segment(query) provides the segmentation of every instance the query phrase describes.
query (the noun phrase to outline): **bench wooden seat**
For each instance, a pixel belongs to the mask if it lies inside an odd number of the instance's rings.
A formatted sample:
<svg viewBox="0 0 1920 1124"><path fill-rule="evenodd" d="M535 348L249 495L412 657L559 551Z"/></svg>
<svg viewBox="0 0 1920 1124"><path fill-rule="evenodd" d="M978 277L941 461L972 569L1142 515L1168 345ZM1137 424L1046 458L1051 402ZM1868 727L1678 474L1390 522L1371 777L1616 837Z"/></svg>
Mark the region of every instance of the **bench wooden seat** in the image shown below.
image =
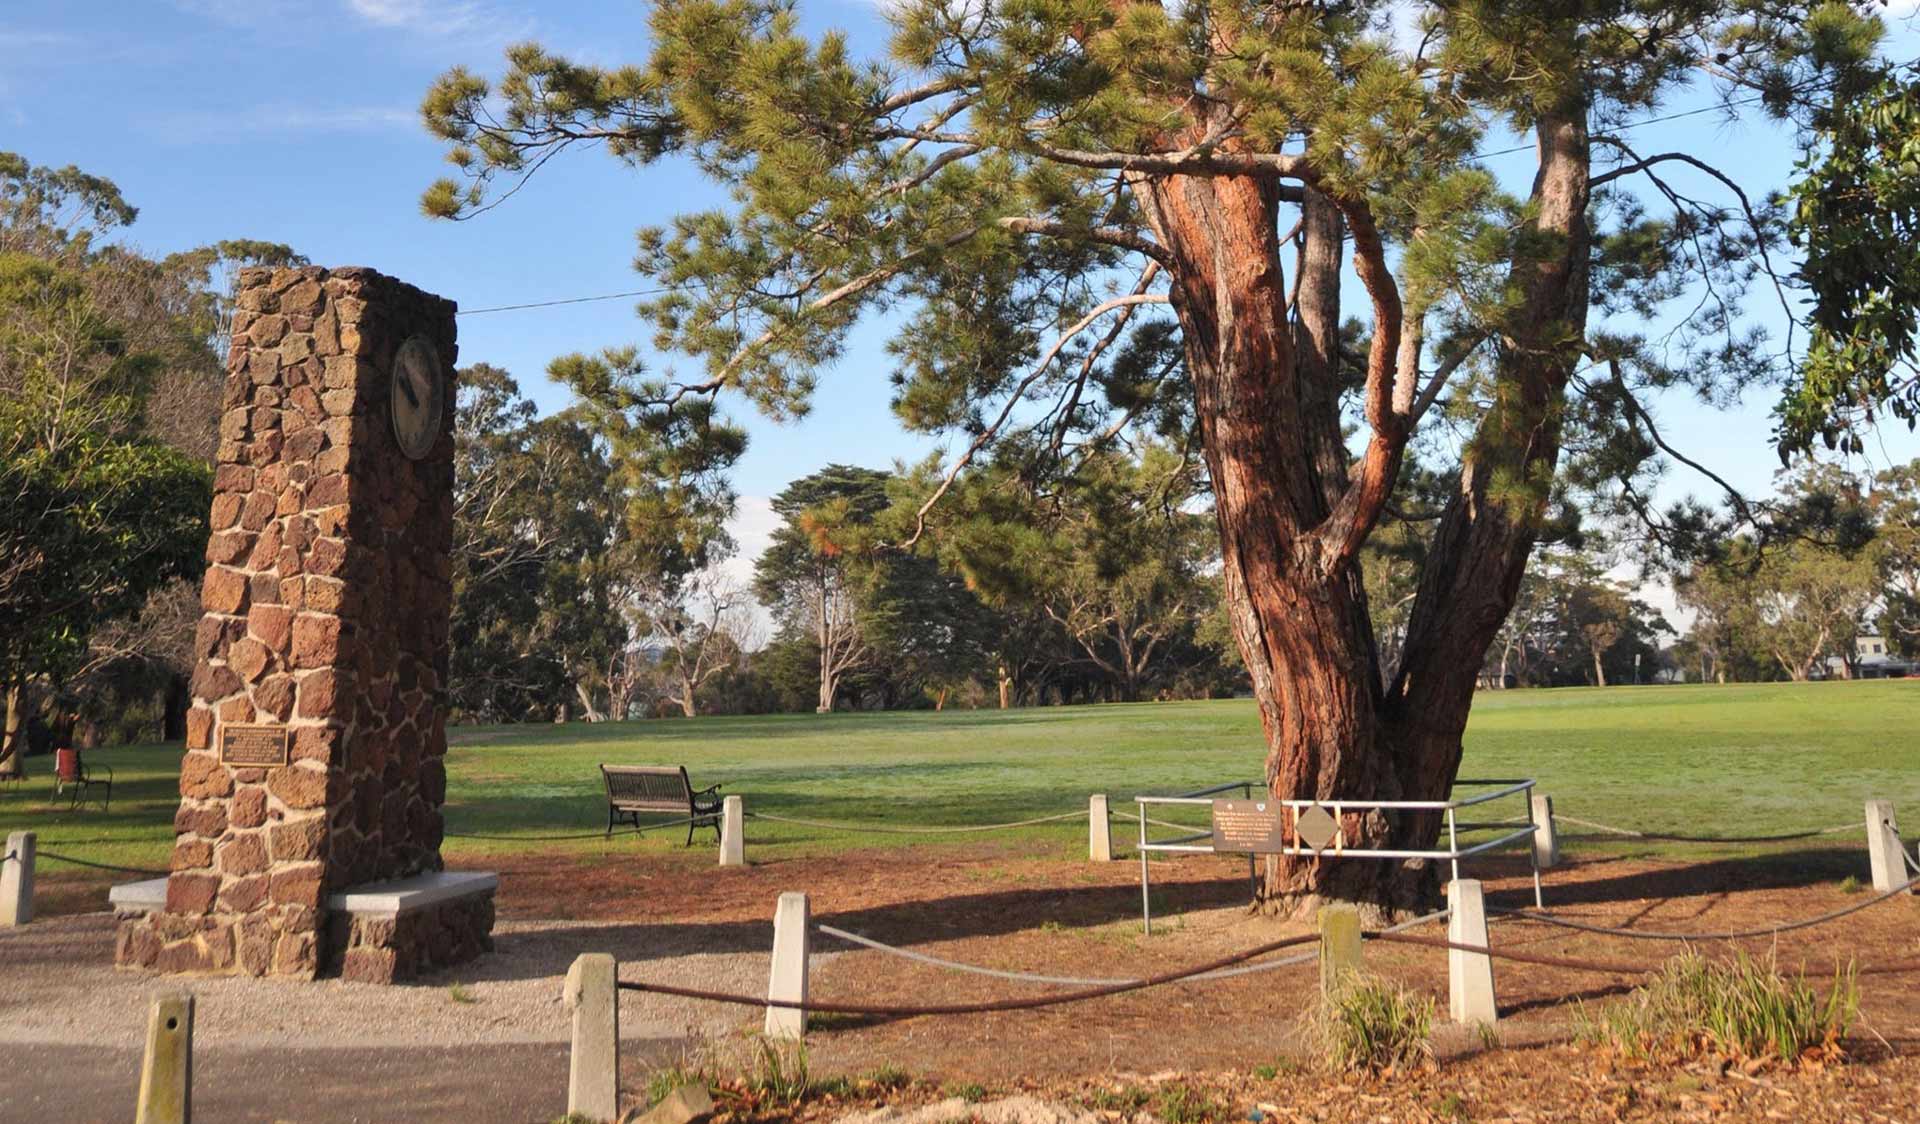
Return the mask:
<svg viewBox="0 0 1920 1124"><path fill-rule="evenodd" d="M722 785L716 784L700 790L693 789L684 766L638 766L610 765L602 763L600 767L606 789L608 804L608 836L619 821L630 821L636 831L644 830L640 815L668 815L688 818L687 846L691 844L696 827L711 827L719 838L722 800L717 794Z"/></svg>

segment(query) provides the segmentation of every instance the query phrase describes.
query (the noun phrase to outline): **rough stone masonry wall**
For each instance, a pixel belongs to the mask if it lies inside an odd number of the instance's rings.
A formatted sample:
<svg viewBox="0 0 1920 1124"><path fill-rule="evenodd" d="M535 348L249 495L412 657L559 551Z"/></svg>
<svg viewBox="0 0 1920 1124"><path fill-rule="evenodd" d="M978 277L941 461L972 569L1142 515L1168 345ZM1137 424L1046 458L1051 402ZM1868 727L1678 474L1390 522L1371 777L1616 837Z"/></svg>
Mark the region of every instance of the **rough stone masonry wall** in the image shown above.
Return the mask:
<svg viewBox="0 0 1920 1124"><path fill-rule="evenodd" d="M327 960L326 896L348 886L440 869L445 740L443 694L447 663L452 507L452 386L448 385L440 441L422 462L405 458L391 432L388 372L403 340L425 334L450 373L456 357L452 304L369 269L242 270L223 409L208 553L174 850L164 910L123 928L117 961L159 970L314 976ZM290 732L289 764L271 768L228 767L219 761L220 730L233 722L285 724Z"/></svg>

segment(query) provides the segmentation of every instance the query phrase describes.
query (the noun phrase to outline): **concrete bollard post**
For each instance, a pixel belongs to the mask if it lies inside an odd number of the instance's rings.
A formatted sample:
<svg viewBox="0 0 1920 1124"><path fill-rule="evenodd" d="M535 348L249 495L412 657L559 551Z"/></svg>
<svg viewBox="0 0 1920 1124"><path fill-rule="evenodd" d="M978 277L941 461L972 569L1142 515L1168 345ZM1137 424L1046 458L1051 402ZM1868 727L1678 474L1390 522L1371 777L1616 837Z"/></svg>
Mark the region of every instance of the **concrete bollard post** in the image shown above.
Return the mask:
<svg viewBox="0 0 1920 1124"><path fill-rule="evenodd" d="M568 970L562 995L573 1016L567 1105L569 1116L610 1123L618 1118L619 1046L617 964L613 955L588 953L579 955Z"/></svg>
<svg viewBox="0 0 1920 1124"><path fill-rule="evenodd" d="M1109 798L1104 793L1089 796L1089 862L1113 862Z"/></svg>
<svg viewBox="0 0 1920 1124"><path fill-rule="evenodd" d="M1892 802L1884 800L1868 800L1865 805L1866 828L1873 890L1877 893L1888 893L1909 880L1902 843L1895 818Z"/></svg>
<svg viewBox="0 0 1920 1124"><path fill-rule="evenodd" d="M189 1124L191 1117L193 995L173 993L155 997L150 1007L147 1036L139 1089L136 1124Z"/></svg>
<svg viewBox="0 0 1920 1124"><path fill-rule="evenodd" d="M24 925L31 921L33 912L34 876L37 837L35 832L13 832L7 836L5 850L0 855L0 894L0 927L12 927Z"/></svg>
<svg viewBox="0 0 1920 1124"><path fill-rule="evenodd" d="M725 797L723 801L719 863L722 867L744 867L744 810L742 797L734 795Z"/></svg>
<svg viewBox="0 0 1920 1124"><path fill-rule="evenodd" d="M1469 1025L1494 1025L1498 1020L1492 961L1488 954L1449 949L1449 1012L1454 1021ZM1450 909L1448 939L1454 943L1488 947L1488 930L1482 883L1474 879L1458 879L1449 884Z"/></svg>
<svg viewBox="0 0 1920 1124"><path fill-rule="evenodd" d="M1363 951L1360 911L1349 905L1329 905L1318 910L1320 986L1323 998L1332 999L1344 981L1361 972Z"/></svg>
<svg viewBox="0 0 1920 1124"><path fill-rule="evenodd" d="M774 937L768 996L769 1000L785 1000L804 1004L808 993L809 930L810 922L808 897L805 893L786 892L778 900L774 926ZM800 1039L806 1034L806 1016L804 1007L768 1006L763 1031L769 1037Z"/></svg>
<svg viewBox="0 0 1920 1124"><path fill-rule="evenodd" d="M1532 841L1533 859L1537 869L1549 869L1559 865L1560 857L1551 796L1536 793L1531 796L1531 816L1534 826Z"/></svg>

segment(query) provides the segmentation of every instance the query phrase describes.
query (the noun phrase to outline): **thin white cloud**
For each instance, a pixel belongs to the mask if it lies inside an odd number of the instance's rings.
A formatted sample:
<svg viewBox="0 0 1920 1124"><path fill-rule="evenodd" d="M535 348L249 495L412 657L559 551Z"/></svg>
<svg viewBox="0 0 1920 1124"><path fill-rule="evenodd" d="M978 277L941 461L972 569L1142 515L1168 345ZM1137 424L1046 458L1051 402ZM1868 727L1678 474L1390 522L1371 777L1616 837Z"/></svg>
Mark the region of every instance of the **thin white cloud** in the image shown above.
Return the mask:
<svg viewBox="0 0 1920 1124"><path fill-rule="evenodd" d="M415 128L418 114L412 108L380 106L318 107L293 103L265 103L214 112L175 112L157 116L147 123L150 129L175 142L201 143L223 139L255 138L275 134L365 133Z"/></svg>
<svg viewBox="0 0 1920 1124"><path fill-rule="evenodd" d="M377 27L407 31L442 38L480 39L502 41L526 35L531 29L531 20L508 15L480 0L346 0L347 9L362 20Z"/></svg>
<svg viewBox="0 0 1920 1124"><path fill-rule="evenodd" d="M783 522L782 517L772 509L769 498L761 496L743 496L738 499L734 515L726 524L726 530L736 543L736 552L717 566L728 579L742 589L750 588L754 574L754 564L769 545L773 534ZM771 636L772 624L770 615L756 601L750 610L757 630L763 638Z"/></svg>
<svg viewBox="0 0 1920 1124"><path fill-rule="evenodd" d="M80 47L83 41L77 36L68 33L60 32L0 27L0 51L22 51Z"/></svg>

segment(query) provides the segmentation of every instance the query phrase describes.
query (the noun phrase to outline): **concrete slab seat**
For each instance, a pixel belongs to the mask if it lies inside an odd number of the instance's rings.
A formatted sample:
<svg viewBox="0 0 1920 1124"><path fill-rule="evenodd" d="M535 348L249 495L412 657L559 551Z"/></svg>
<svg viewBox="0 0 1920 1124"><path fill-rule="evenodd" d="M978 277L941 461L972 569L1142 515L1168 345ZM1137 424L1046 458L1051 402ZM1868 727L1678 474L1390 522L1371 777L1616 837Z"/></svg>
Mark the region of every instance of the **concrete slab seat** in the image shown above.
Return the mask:
<svg viewBox="0 0 1920 1124"><path fill-rule="evenodd" d="M355 982L391 983L470 960L492 949L491 933L498 874L483 872L429 872L402 879L353 887L329 896L324 973ZM114 885L109 894L110 905L121 916L160 911L166 905L166 877Z"/></svg>

